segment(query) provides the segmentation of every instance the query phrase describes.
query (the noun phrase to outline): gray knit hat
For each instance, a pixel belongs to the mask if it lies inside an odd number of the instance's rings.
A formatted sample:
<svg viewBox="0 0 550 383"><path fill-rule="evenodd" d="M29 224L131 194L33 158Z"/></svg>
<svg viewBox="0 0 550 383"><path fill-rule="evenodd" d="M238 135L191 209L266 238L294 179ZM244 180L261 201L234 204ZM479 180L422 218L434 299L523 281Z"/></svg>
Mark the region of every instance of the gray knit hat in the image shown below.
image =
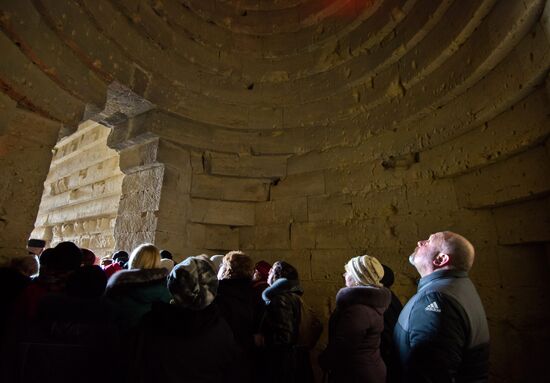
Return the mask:
<svg viewBox="0 0 550 383"><path fill-rule="evenodd" d="M189 257L174 267L168 278L168 288L174 299L174 303L193 310L202 310L212 303L216 295L218 286L218 282L216 274L210 262L198 257Z"/></svg>
<svg viewBox="0 0 550 383"><path fill-rule="evenodd" d="M384 270L382 264L374 257L367 255L353 257L345 266L345 271L352 275L356 282L360 285L372 285L380 287L382 286L380 281L384 275Z"/></svg>

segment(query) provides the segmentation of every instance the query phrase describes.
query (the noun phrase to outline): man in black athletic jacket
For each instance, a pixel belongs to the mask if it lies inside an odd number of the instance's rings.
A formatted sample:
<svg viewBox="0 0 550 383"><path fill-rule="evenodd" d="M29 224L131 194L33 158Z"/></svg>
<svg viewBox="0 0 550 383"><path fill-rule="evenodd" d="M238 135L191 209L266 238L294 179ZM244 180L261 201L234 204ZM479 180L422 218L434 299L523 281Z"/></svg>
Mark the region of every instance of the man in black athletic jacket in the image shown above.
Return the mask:
<svg viewBox="0 0 550 383"><path fill-rule="evenodd" d="M485 311L476 289L467 274L474 262L474 249L471 243L460 235L450 232L440 232L431 235L427 240L419 241L414 253L409 257L409 261L417 270L421 277L416 295L411 298L402 311L394 331L394 340L398 354L403 382L435 382L439 383L454 382L486 382L488 378L489 352L489 333Z"/></svg>

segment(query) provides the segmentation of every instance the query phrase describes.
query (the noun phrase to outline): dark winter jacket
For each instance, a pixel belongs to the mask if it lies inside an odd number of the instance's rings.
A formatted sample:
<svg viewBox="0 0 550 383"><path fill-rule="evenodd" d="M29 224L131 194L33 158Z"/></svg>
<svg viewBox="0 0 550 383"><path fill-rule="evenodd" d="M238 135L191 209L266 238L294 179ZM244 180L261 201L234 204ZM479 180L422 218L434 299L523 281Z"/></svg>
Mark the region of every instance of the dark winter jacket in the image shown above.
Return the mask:
<svg viewBox="0 0 550 383"><path fill-rule="evenodd" d="M420 280L417 293L404 307L394 331L394 337L402 370L403 382L466 382L471 383L486 382L488 378L489 350L489 334L485 311L477 292L466 272L454 270L438 270Z"/></svg>
<svg viewBox="0 0 550 383"><path fill-rule="evenodd" d="M140 269L122 270L113 275L109 280L105 292L105 301L110 304L114 313L117 324L123 329L131 329L137 327L143 315L150 311L154 302L162 302L166 303L170 302L171 296L167 287L167 279L168 271L163 268L159 269Z"/></svg>
<svg viewBox="0 0 550 383"><path fill-rule="evenodd" d="M391 295L391 302L384 314L384 329L381 336L380 352L386 366L387 376L386 383L396 383L400 381L399 368L399 364L397 358L397 354L393 340L393 332L399 316L403 308L403 306L397 296L390 289Z"/></svg>
<svg viewBox="0 0 550 383"><path fill-rule="evenodd" d="M253 336L257 327L257 315L256 315L258 303L255 299L255 296L250 279L224 279L219 281L216 299L216 303L220 309L221 314L225 319L231 328L236 341L244 350L251 351L254 345Z"/></svg>
<svg viewBox="0 0 550 383"><path fill-rule="evenodd" d="M36 314L31 320L19 323L12 329L15 336L11 347L12 369L5 381L16 382L49 382L64 383L75 382L90 383L100 381L108 383L116 381L116 371L106 377L101 371L93 367L93 362L98 354L110 361L115 355L119 345L117 328L110 319L110 311L103 305L98 297L87 299L70 295L65 292L47 294L42 297L37 307Z"/></svg>
<svg viewBox="0 0 550 383"><path fill-rule="evenodd" d="M264 335L266 344L263 361L265 382L272 383L309 383L313 379L309 356L309 350L304 347L297 346L299 331L301 305L300 296L304 293L297 280L288 280L281 277L262 293L262 297L266 304L264 319L260 329Z"/></svg>
<svg viewBox="0 0 550 383"><path fill-rule="evenodd" d="M285 278L280 278L262 293L262 297L266 305L266 312L262 330L266 338L266 344L270 346L291 346L296 344L298 337L301 304L298 297L304 293L298 281L289 280Z"/></svg>
<svg viewBox="0 0 550 383"><path fill-rule="evenodd" d="M231 330L225 320L221 317L218 307L214 303L199 311L190 310L174 304L155 303L152 311L145 315L138 331L138 345L135 359L130 368L132 375L128 381L143 383L178 383L182 382L197 383L241 382L240 375L242 366L239 349L234 340Z"/></svg>
<svg viewBox="0 0 550 383"><path fill-rule="evenodd" d="M386 369L379 351L380 337L384 327L383 313L390 304L391 294L388 289L368 286L357 286L359 287L344 288L339 291L336 298L336 308L331 316L329 324L329 339L328 346L319 358L323 369L329 371L330 382L347 382L352 383L356 382L385 383L386 375Z"/></svg>
<svg viewBox="0 0 550 383"><path fill-rule="evenodd" d="M0 344L2 343L5 327L8 322L8 319L13 316L14 306L19 296L32 281L29 277L25 276L15 269L2 267L0 270Z"/></svg>

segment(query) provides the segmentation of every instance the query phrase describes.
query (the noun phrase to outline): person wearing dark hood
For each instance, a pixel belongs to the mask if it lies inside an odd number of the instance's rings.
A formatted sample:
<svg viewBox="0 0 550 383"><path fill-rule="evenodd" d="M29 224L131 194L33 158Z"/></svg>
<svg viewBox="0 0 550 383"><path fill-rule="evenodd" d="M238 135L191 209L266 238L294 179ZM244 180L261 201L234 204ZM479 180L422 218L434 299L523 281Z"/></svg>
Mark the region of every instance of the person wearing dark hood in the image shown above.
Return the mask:
<svg viewBox="0 0 550 383"><path fill-rule="evenodd" d="M65 292L67 281L70 275L80 267L82 260L82 251L78 246L71 242L61 242L54 249L45 249L40 258L40 265L39 274L25 290L22 295L17 305L17 315L22 319L31 320L35 317L38 305L41 299L48 294L53 294Z"/></svg>
<svg viewBox="0 0 550 383"><path fill-rule="evenodd" d="M210 262L198 257L189 257L174 267L168 278L168 288L173 298L170 303L158 303L154 305L152 311L144 316L139 332L139 345L131 371L130 381L146 383L153 382L173 383L186 382L216 383L241 381L239 371L242 367L238 358L238 349L229 326L220 313L218 307L214 302L218 288L218 282L215 271ZM159 353L159 349L170 358L162 357Z"/></svg>
<svg viewBox="0 0 550 383"><path fill-rule="evenodd" d="M363 382L376 383L385 383L386 377L386 367L380 355L380 336L384 327L383 313L390 304L391 294L389 290L383 287L380 281L384 274L384 269L377 259L368 255L363 255L351 259L345 266L344 278L346 286L339 291L336 297L336 308L330 317L329 326L329 338L327 347L318 358L322 369L329 374L329 382L334 383L344 382L355 383Z"/></svg>
<svg viewBox="0 0 550 383"><path fill-rule="evenodd" d="M262 337L257 339L257 345L264 345L264 359L266 382L275 383L313 382L313 374L309 359L309 349L299 346L301 312L302 306L301 295L303 295L303 290L300 284L298 272L293 266L283 261L276 261L269 272L268 281L269 287L261 294L266 305L264 318L261 327Z"/></svg>
<svg viewBox="0 0 550 383"><path fill-rule="evenodd" d="M139 246L133 251L128 262L130 269L118 271L109 278L105 292L105 301L112 306L118 324L123 331L130 331L138 325L142 316L151 310L153 302L170 302L170 295L166 286L167 270L161 267L159 249L153 245L147 243Z"/></svg>
<svg viewBox="0 0 550 383"><path fill-rule="evenodd" d="M31 277L38 272L38 262L35 255L28 254L14 258L8 265L0 268L0 344L2 343L4 332L10 330L5 328L8 320L12 315L15 303L21 294L31 282Z"/></svg>
<svg viewBox="0 0 550 383"><path fill-rule="evenodd" d="M231 251L224 256L218 272L218 276L219 284L216 302L220 309L222 315L230 326L233 332L236 341L244 352L248 366L248 370L252 373L252 361L254 354L254 334L257 329L258 323L259 302L255 298L254 290L252 288L253 262L249 256L240 251Z"/></svg>

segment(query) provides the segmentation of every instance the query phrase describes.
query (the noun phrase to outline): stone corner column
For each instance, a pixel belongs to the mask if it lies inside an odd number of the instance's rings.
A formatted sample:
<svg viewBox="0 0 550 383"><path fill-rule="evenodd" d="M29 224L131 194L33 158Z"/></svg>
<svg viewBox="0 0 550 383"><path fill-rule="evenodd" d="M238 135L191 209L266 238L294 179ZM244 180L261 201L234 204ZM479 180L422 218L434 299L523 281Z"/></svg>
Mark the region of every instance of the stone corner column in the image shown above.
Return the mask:
<svg viewBox="0 0 550 383"><path fill-rule="evenodd" d="M173 144L164 138L150 132L147 127L150 115L146 114L130 119L119 126L114 127L108 144L119 152L121 170L125 175L122 186L122 193L114 231L116 248L130 252L141 243L150 242L160 248L169 250L179 258L186 256L187 240L186 227L189 209L190 161L190 155L188 151Z"/></svg>

